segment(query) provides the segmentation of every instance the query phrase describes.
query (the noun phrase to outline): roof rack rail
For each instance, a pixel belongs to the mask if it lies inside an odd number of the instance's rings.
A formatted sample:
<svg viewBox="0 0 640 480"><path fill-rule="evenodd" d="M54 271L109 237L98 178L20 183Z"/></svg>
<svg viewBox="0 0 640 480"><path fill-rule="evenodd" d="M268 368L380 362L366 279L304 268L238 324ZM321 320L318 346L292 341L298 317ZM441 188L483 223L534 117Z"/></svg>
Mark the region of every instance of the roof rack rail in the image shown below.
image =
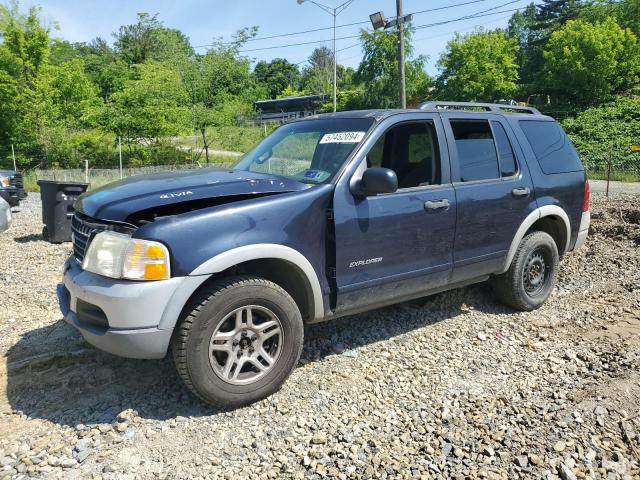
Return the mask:
<svg viewBox="0 0 640 480"><path fill-rule="evenodd" d="M417 106L418 109L440 109L463 110L470 109L469 107L476 108L482 108L486 111L501 113L511 111L515 111L532 114L542 114L539 110L533 107L515 105L492 103L460 102L448 101L426 101Z"/></svg>

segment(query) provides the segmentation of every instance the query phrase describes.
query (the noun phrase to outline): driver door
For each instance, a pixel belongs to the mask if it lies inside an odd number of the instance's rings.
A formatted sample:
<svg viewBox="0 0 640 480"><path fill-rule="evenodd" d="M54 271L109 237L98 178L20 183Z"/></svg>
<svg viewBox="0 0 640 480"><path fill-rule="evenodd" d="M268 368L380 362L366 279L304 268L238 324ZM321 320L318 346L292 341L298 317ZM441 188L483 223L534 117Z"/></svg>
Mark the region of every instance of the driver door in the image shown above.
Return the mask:
<svg viewBox="0 0 640 480"><path fill-rule="evenodd" d="M422 120L398 123L385 130L370 150L354 177L363 172L366 167L379 166L392 169L397 174L399 189L394 193L371 196L363 198L354 196L346 184L336 191L334 202L336 257L336 313L367 308L418 296L422 293L448 283L451 275L456 216L456 203L455 192L451 184L447 150L440 117L436 114L424 114Z"/></svg>

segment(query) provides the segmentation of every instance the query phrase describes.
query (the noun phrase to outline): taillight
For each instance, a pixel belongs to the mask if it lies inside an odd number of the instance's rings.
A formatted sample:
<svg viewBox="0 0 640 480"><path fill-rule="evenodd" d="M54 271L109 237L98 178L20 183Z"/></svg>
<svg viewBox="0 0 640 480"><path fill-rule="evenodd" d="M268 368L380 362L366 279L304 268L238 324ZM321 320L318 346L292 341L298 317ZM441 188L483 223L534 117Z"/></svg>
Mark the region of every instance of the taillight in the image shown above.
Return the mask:
<svg viewBox="0 0 640 480"><path fill-rule="evenodd" d="M588 179L585 180L584 191L584 197L582 209L583 212L588 212L589 210L590 198L590 187Z"/></svg>

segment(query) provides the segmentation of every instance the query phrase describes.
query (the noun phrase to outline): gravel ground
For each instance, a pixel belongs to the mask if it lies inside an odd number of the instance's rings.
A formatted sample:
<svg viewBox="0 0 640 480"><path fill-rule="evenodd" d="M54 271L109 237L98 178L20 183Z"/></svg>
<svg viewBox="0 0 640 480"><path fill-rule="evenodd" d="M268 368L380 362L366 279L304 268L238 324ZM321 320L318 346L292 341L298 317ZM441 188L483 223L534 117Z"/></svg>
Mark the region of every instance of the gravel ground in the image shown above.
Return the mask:
<svg viewBox="0 0 640 480"><path fill-rule="evenodd" d="M117 358L94 350L59 319L54 290L70 246L45 244L40 237L40 203L32 194L22 207L11 230L0 235L0 355L0 477L75 478L518 478L640 478L640 197L614 197L608 201L594 194L592 233L585 248L564 258L556 292L543 308L533 313L515 313L495 302L487 285L475 286L307 328L303 359L280 392L261 402L232 412L218 412L198 402L180 383L170 361L137 361Z"/></svg>

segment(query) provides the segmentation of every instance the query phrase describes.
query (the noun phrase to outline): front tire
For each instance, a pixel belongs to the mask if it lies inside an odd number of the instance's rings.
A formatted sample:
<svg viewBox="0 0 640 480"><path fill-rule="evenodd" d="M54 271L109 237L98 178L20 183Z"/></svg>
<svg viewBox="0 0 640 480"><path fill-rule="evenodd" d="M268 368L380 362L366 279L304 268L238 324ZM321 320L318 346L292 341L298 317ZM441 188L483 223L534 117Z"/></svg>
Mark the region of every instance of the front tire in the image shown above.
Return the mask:
<svg viewBox="0 0 640 480"><path fill-rule="evenodd" d="M207 403L223 408L234 408L252 403L270 395L279 389L298 362L303 347L303 323L299 309L289 294L275 283L260 278L235 277L224 280L210 287L193 301L191 311L187 313L177 328L172 341L172 350L177 371L187 386L199 397Z"/></svg>
<svg viewBox="0 0 640 480"><path fill-rule="evenodd" d="M525 236L522 240L507 272L494 277L493 282L494 291L498 299L503 303L517 310L526 311L531 311L540 307L550 295L555 284L559 263L559 256L556 244L552 237L545 232L535 231Z"/></svg>

